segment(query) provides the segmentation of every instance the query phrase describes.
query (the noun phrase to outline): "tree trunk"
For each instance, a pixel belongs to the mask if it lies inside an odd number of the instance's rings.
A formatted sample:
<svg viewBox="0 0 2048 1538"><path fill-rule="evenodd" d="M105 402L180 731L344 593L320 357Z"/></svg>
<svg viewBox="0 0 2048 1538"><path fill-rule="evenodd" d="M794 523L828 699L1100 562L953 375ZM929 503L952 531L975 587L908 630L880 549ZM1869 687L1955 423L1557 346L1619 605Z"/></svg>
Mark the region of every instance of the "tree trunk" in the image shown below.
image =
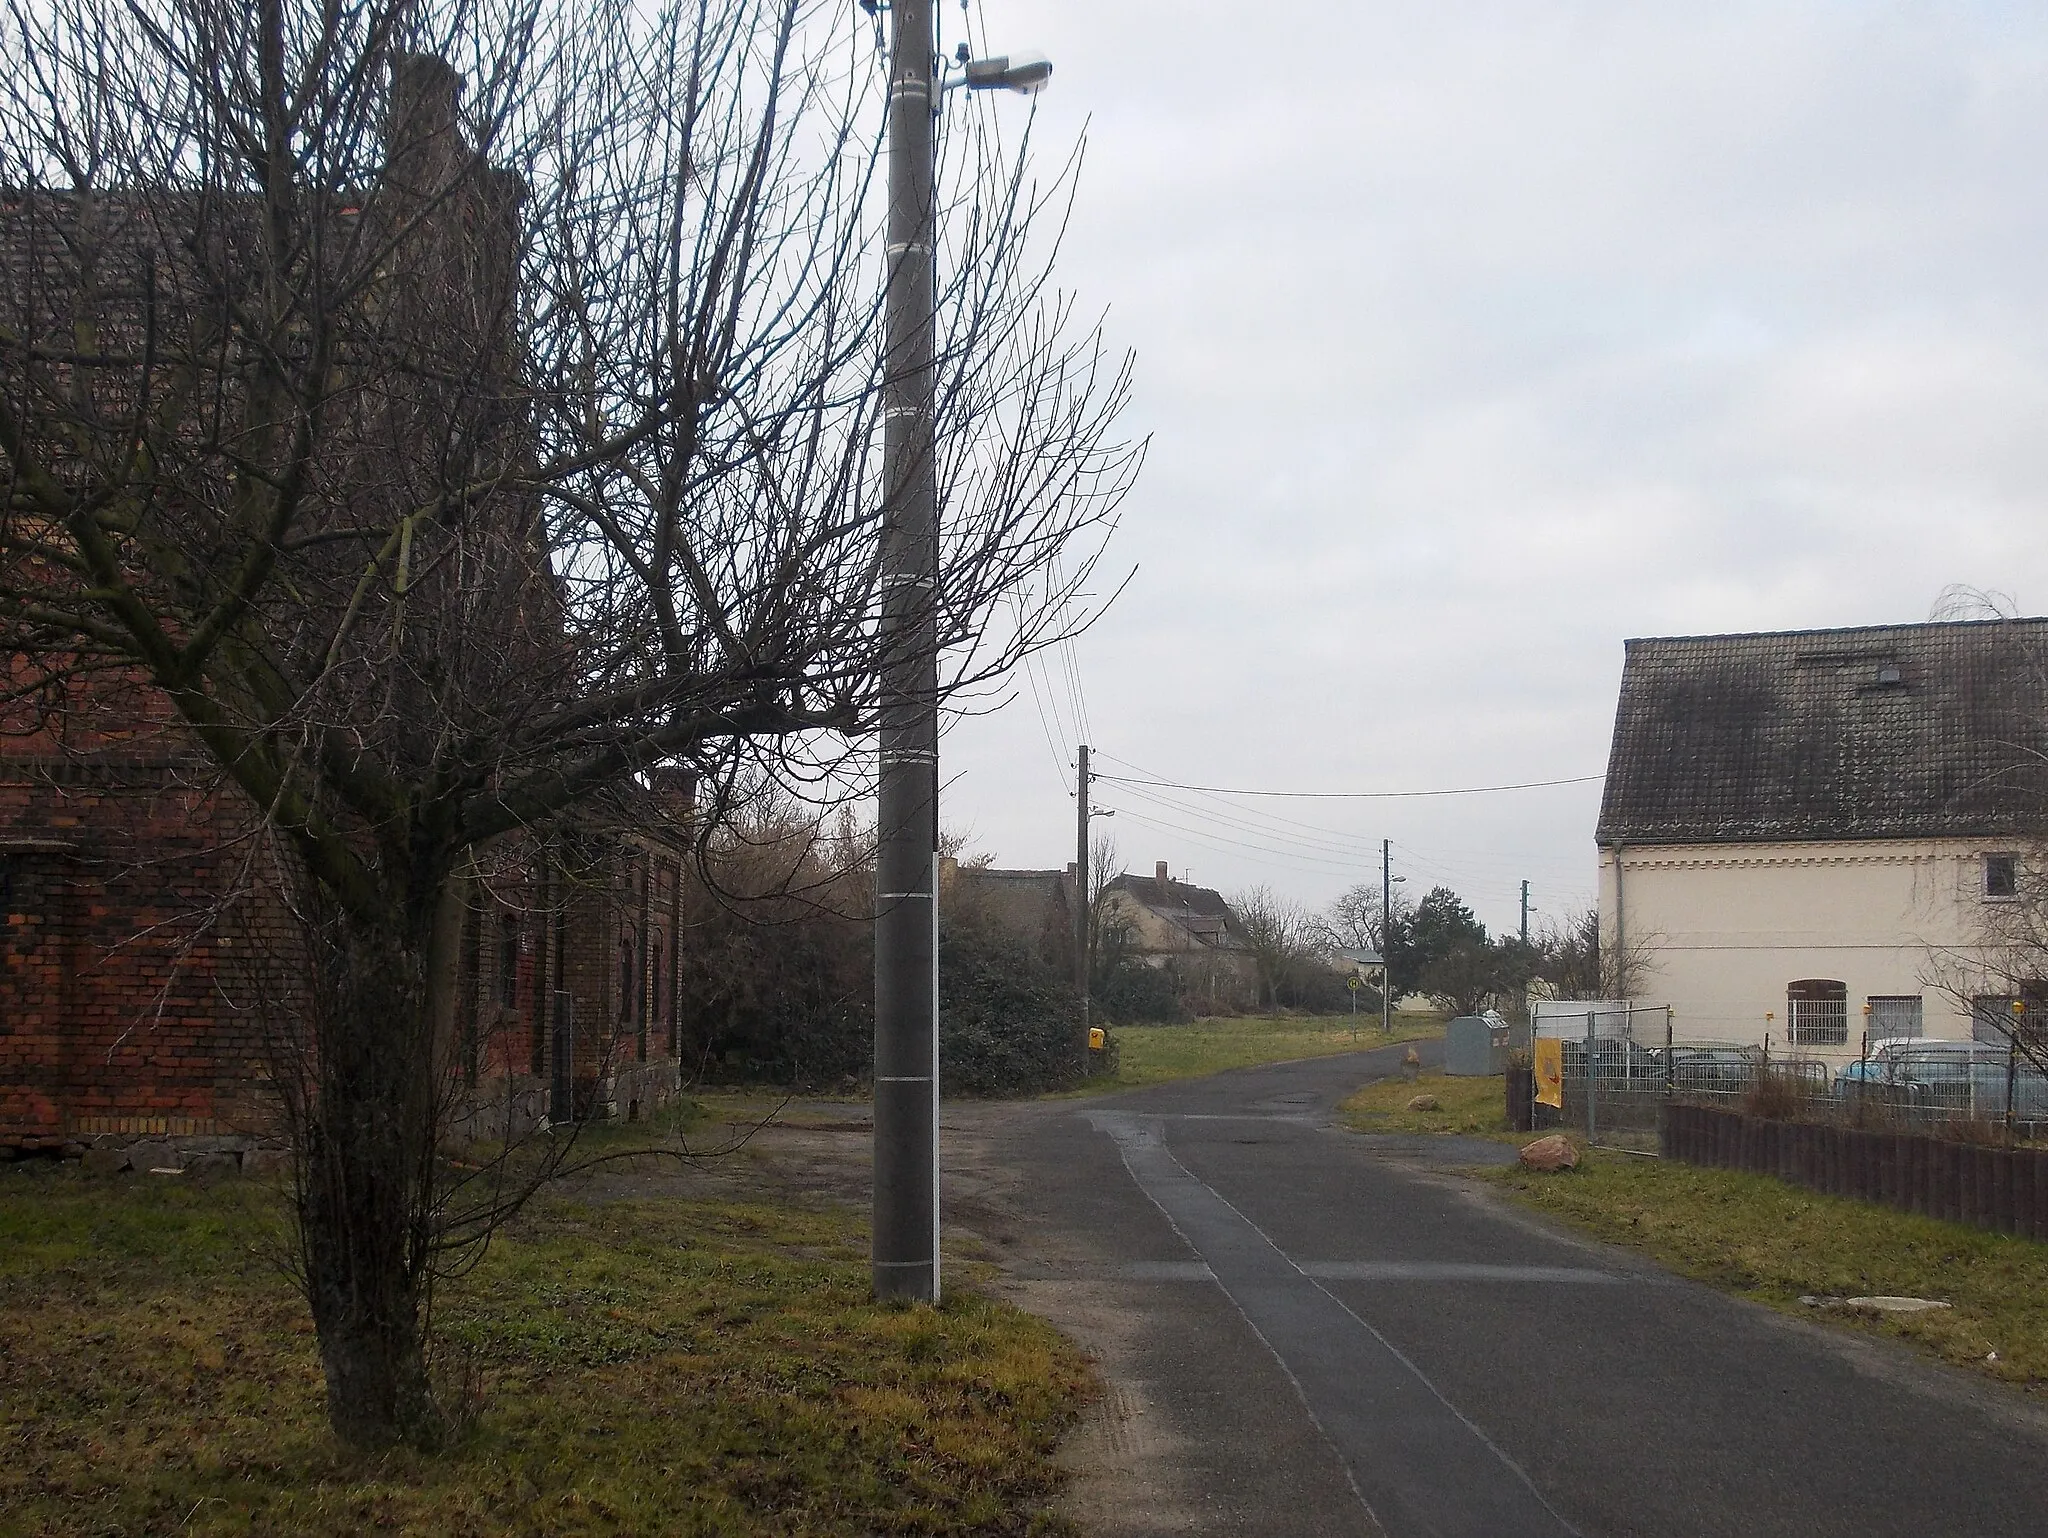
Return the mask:
<svg viewBox="0 0 2048 1538"><path fill-rule="evenodd" d="M307 1294L323 1360L331 1425L339 1437L356 1446L434 1445L445 1426L431 1392L425 1354L435 1152L445 1078L430 984L440 926L430 919L404 935L372 928L336 913L313 936L314 1077L300 1139L299 1234Z"/></svg>

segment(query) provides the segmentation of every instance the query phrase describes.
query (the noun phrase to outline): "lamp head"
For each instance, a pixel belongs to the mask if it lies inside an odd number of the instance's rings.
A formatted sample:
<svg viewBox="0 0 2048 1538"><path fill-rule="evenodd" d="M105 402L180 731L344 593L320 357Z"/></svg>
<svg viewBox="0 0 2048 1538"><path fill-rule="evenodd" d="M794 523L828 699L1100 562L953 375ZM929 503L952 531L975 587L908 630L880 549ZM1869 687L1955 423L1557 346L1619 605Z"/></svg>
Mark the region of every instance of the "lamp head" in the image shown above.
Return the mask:
<svg viewBox="0 0 2048 1538"><path fill-rule="evenodd" d="M1052 72L1052 63L1042 52L1028 50L1009 54L962 61L963 83L971 90L1005 89L1024 94L1034 94L1048 85Z"/></svg>

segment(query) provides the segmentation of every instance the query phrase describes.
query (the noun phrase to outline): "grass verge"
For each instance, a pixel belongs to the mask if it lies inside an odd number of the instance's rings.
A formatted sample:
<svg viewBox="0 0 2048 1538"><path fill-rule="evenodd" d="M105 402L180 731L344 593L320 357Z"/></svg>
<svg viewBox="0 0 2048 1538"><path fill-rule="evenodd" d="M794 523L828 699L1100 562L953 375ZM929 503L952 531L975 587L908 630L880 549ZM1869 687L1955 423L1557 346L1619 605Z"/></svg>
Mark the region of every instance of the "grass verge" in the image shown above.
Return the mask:
<svg viewBox="0 0 2048 1538"><path fill-rule="evenodd" d="M350 1534L373 1528L432 1534L1020 1534L1064 1531L1042 1508L1057 1484L1051 1453L1088 1394L1084 1361L1051 1327L957 1283L942 1308L887 1308L869 1302L865 1225L845 1213L671 1200L540 1201L440 1303L451 1380L470 1389L473 1423L442 1456L352 1454L328 1435L310 1320L274 1264L277 1196L248 1182L199 1188L134 1176L120 1182L0 1172L0 1529L41 1534L128 1532Z"/></svg>
<svg viewBox="0 0 2048 1538"><path fill-rule="evenodd" d="M1350 1015L1203 1018L1187 1025L1118 1026L1112 1032L1120 1062L1116 1072L1093 1077L1078 1093L1102 1093L1206 1075L1230 1069L1368 1049L1442 1035L1442 1016L1396 1016L1391 1034L1381 1035L1376 1016L1359 1016L1355 1033Z"/></svg>
<svg viewBox="0 0 2048 1538"><path fill-rule="evenodd" d="M1769 1178L1593 1149L1584 1151L1577 1171L1549 1176L1518 1168L1486 1173L1516 1198L1599 1239L1628 1246L1687 1276L1792 1313L1908 1340L1949 1361L2031 1389L2048 1383L2048 1246L1802 1190ZM1905 1316L1870 1316L1801 1306L1799 1296L1902 1295L1947 1300L1953 1308Z"/></svg>
<svg viewBox="0 0 2048 1538"><path fill-rule="evenodd" d="M1366 1086L1341 1103L1339 1111L1352 1129L1370 1133L1439 1133L1508 1137L1503 1080L1499 1077L1452 1077L1439 1073L1424 1073L1413 1083L1400 1078L1377 1081ZM1424 1095L1436 1098L1439 1110L1408 1110L1409 1101Z"/></svg>

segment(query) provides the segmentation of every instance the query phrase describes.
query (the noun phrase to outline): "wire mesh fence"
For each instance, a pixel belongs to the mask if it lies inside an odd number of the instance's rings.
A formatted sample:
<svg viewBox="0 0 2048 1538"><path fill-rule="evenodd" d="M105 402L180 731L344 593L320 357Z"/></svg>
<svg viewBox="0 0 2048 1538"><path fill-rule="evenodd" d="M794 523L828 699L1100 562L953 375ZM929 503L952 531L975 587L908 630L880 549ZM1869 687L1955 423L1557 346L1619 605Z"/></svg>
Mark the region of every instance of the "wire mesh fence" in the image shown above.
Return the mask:
<svg viewBox="0 0 2048 1538"><path fill-rule="evenodd" d="M1792 1047L1677 1037L1672 1012L1664 1006L1574 1003L1541 1006L1530 1024L1533 1041L1556 1040L1562 1106L1535 1105L1532 1122L1539 1128L1572 1128L1595 1140L1612 1131L1655 1131L1665 1105L1674 1101L1745 1109L1762 1115L1870 1126L1935 1128L1950 1124L1998 1125L2017 1137L2048 1135L2048 1076L2011 1043L1862 1037L1853 1060L1825 1059Z"/></svg>

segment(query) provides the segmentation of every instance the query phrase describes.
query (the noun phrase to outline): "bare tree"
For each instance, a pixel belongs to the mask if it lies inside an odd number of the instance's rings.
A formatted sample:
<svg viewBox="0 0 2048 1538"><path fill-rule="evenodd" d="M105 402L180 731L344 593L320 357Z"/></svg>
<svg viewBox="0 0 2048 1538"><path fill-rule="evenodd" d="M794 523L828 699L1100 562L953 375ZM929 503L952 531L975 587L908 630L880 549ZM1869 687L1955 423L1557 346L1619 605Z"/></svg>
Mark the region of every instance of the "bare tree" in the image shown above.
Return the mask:
<svg viewBox="0 0 2048 1538"><path fill-rule="evenodd" d="M0 608L17 726L153 712L211 761L248 807L248 868L268 873L299 923L306 1048L284 1096L297 1121L301 1247L336 1431L355 1443L432 1442L441 1425L423 1366L424 1300L520 1193L457 1212L436 1150L453 1071L447 1028L462 884L477 861L607 795L630 818L632 791L664 766L685 766L714 792L758 770L844 790L874 719L883 511L876 409L891 364L877 324L884 263L874 214L881 77L852 7L794 0L636 7L625 0L456 0L430 9L396 0L10 0L0 50L0 455ZM1060 213L1064 177L1041 187L971 108L946 131L937 423L946 532L934 635L946 698L997 680L1017 658L1073 629L1102 534L1139 455L1109 436L1129 375L1048 286L1028 231Z"/></svg>
<svg viewBox="0 0 2048 1538"><path fill-rule="evenodd" d="M1376 882L1349 887L1315 919L1318 942L1327 950L1369 950L1383 957L1389 969L1389 983L1397 997L1415 990L1420 980L1419 960L1414 947L1414 904L1397 889L1393 894L1391 927L1382 919L1382 888Z"/></svg>
<svg viewBox="0 0 2048 1538"><path fill-rule="evenodd" d="M2048 1074L2048 844L2038 839L2013 840L2010 900L1980 903L1973 944L1932 948L1920 980L1945 994L1971 1017L1974 1032L2008 1043L2022 1059Z"/></svg>
<svg viewBox="0 0 2048 1538"><path fill-rule="evenodd" d="M1553 985L1559 998L1581 1000L1616 1000L1634 997L1642 992L1654 967L1655 935L1630 936L1624 950L1618 952L1611 943L1604 946L1598 907L1591 904L1559 921L1546 924L1535 938L1534 974Z"/></svg>
<svg viewBox="0 0 2048 1538"><path fill-rule="evenodd" d="M1263 885L1239 894L1231 900L1258 971L1262 991L1269 1005L1279 1005L1283 988L1312 955L1315 945L1313 919L1303 908Z"/></svg>

